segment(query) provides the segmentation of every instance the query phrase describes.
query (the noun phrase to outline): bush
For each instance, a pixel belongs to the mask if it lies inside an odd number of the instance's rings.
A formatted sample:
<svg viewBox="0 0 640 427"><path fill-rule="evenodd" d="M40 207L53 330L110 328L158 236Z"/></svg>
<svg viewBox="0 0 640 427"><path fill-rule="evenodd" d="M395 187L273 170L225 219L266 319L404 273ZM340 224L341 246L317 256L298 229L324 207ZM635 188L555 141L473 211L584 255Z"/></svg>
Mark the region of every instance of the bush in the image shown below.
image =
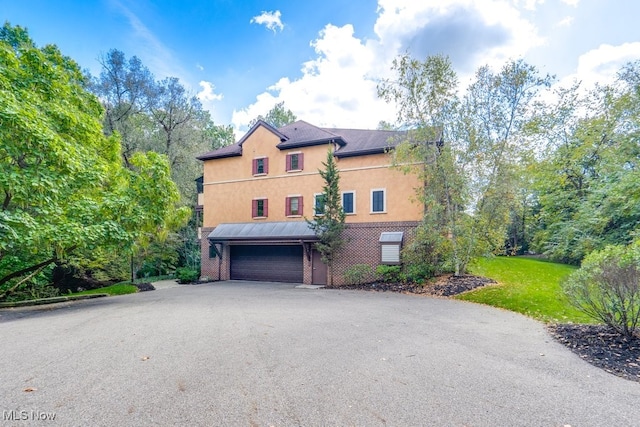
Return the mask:
<svg viewBox="0 0 640 427"><path fill-rule="evenodd" d="M196 270L184 267L186 268L178 268L176 271L176 276L179 283L184 284L188 283L192 283L198 280L199 276L199 272Z"/></svg>
<svg viewBox="0 0 640 427"><path fill-rule="evenodd" d="M372 282L375 278L373 270L371 266L367 264L356 264L346 270L344 274L345 283L353 285L358 285Z"/></svg>
<svg viewBox="0 0 640 427"><path fill-rule="evenodd" d="M396 283L401 282L402 276L401 271L401 267L398 265L378 265L376 269L376 273L381 279L385 283Z"/></svg>
<svg viewBox="0 0 640 427"><path fill-rule="evenodd" d="M434 270L432 266L425 263L420 263L416 264L409 264L405 266L403 273L403 278L405 282L412 283L423 283L434 276Z"/></svg>
<svg viewBox="0 0 640 427"><path fill-rule="evenodd" d="M569 276L563 283L563 289L572 305L589 316L603 322L628 339L634 338L640 318L640 245L638 243L628 246L609 246L600 251L593 252L585 258L580 269Z"/></svg>

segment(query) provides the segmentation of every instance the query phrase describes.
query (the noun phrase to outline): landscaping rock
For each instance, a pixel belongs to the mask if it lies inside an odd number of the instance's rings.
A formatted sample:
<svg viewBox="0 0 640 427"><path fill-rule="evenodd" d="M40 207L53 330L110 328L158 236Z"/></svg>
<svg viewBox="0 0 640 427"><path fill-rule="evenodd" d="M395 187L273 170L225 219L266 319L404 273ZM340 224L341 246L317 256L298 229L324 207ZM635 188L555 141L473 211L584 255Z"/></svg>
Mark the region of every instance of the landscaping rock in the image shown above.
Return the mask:
<svg viewBox="0 0 640 427"><path fill-rule="evenodd" d="M374 283L354 285L344 285L329 287L325 289L355 289L375 291L385 291L438 296L452 296L489 284L497 283L493 280L488 278L470 275L456 276L452 275L439 276L435 282L423 284L391 283Z"/></svg>
<svg viewBox="0 0 640 427"><path fill-rule="evenodd" d="M138 289L139 292L150 291L155 290L155 287L150 283L138 283L134 284Z"/></svg>

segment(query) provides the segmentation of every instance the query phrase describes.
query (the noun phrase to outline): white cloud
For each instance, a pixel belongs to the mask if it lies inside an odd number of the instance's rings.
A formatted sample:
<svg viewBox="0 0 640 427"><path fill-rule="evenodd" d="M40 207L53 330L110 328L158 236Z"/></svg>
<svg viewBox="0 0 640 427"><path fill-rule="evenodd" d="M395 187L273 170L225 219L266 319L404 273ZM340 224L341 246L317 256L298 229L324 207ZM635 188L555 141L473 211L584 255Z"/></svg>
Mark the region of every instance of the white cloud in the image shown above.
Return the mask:
<svg viewBox="0 0 640 427"><path fill-rule="evenodd" d="M571 16L568 16L564 18L557 23L556 26L561 27L567 27L571 26L574 20L575 19Z"/></svg>
<svg viewBox="0 0 640 427"><path fill-rule="evenodd" d="M199 63L196 63L196 68L200 71L204 71L204 67Z"/></svg>
<svg viewBox="0 0 640 427"><path fill-rule="evenodd" d="M628 62L640 59L640 42L632 42L614 46L607 44L602 44L596 49L590 50L579 57L576 73L563 79L561 83L566 84L574 80L582 81L585 88L593 87L596 82L604 84L612 83L618 71Z"/></svg>
<svg viewBox="0 0 640 427"><path fill-rule="evenodd" d="M317 125L331 127L375 128L380 120L395 121L395 108L377 97L376 84L382 78L389 77L391 61L399 54L406 52L417 58L423 59L432 54L444 54L450 57L463 83L480 65L502 66L506 60L523 57L531 48L541 45L543 41L534 25L521 15L517 5L503 0L453 0L445 2L438 0L378 0L378 17L374 27L376 37L365 40L354 37L353 25L336 26L328 24L311 44L315 51L316 57L302 65L302 76L296 79L282 78L257 97L255 102L247 107L233 112L232 121L235 127L245 129L250 120L266 112L281 101L301 119ZM527 0L526 5L535 6L540 0Z"/></svg>
<svg viewBox="0 0 640 427"><path fill-rule="evenodd" d="M200 81L199 84L203 89L197 94L198 99L202 101L215 101L213 100L219 101L223 99L223 95L214 93L215 89L215 85L213 83L205 81Z"/></svg>
<svg viewBox="0 0 640 427"><path fill-rule="evenodd" d="M281 20L281 11L277 10L273 12L269 12L263 11L260 15L253 17L250 21L250 23L255 23L261 25L265 25L267 29L272 30L275 34L276 30L283 31L284 26Z"/></svg>
<svg viewBox="0 0 640 427"><path fill-rule="evenodd" d="M380 119L393 120L393 109L383 101L376 97L376 81L368 72L373 69L376 59L371 48L353 36L354 30L350 24L340 27L328 25L321 32L319 38L311 43L317 55L316 59L304 63L302 68L303 76L296 80L283 78L256 97L256 102L244 109L233 112L232 123L237 127L243 127L259 114L264 114L278 102L285 101L285 107L292 110L299 118L319 126L338 127L375 128Z"/></svg>
<svg viewBox="0 0 640 427"><path fill-rule="evenodd" d="M577 7L580 1L581 0L560 0L564 3L570 6Z"/></svg>

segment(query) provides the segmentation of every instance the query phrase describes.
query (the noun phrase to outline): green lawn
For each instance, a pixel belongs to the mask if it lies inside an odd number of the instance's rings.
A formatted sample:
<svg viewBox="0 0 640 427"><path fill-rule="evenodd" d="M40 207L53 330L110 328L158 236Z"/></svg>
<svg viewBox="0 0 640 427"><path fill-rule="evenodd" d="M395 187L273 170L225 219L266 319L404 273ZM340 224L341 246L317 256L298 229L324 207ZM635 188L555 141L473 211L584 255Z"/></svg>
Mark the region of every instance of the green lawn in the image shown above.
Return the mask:
<svg viewBox="0 0 640 427"><path fill-rule="evenodd" d="M137 292L137 286L131 285L128 281L123 283L119 283L109 286L101 288L83 291L71 294L72 295L83 295L92 294L105 293L111 295L120 295L133 293Z"/></svg>
<svg viewBox="0 0 640 427"><path fill-rule="evenodd" d="M470 268L470 274L492 278L497 281L498 285L491 285L460 295L458 299L480 303L503 308L524 314L545 322L572 323L595 323L592 319L581 312L570 306L560 287L560 281L577 267L521 257L496 257L481 259Z"/></svg>

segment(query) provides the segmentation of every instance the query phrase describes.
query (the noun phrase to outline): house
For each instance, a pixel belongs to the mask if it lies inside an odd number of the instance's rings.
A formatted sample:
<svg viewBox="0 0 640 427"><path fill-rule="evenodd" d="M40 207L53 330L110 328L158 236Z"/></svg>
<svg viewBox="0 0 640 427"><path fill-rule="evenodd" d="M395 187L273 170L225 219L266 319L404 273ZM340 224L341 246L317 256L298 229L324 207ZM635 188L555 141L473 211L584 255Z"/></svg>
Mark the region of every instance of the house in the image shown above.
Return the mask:
<svg viewBox="0 0 640 427"><path fill-rule="evenodd" d="M418 178L391 167L391 157L387 151L401 140L405 134L395 131L319 128L301 120L277 129L260 120L237 143L199 156L203 163L202 202L203 209L202 236L202 276L217 280L254 280L277 281L311 284L326 284L327 270L314 246L317 238L304 219L312 219L321 205L322 179L319 174L329 149L333 152L340 175L340 187L347 225L344 233L347 241L334 265L334 284L342 284L345 270L356 264L367 264L374 268L380 264L400 264L400 247L412 239L423 213L421 204L411 201L419 184Z"/></svg>

